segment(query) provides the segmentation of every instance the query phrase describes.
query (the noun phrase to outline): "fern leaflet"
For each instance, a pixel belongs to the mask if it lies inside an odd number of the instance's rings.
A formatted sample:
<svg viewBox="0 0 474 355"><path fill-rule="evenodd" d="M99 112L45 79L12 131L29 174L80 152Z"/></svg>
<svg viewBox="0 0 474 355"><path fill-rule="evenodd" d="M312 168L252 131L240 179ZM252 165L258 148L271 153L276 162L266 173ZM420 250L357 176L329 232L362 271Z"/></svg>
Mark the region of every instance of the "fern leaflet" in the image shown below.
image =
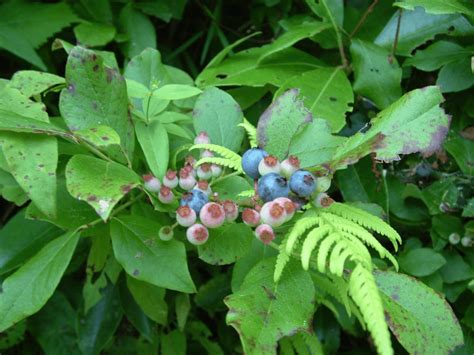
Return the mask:
<svg viewBox="0 0 474 355"><path fill-rule="evenodd" d="M216 153L220 155L220 157L205 157L200 159L195 165L200 165L204 163L211 163L223 166L228 167L240 173L244 173L241 166L241 157L236 153L225 147L219 145L211 144L196 144L189 148L189 150L200 149L205 149Z"/></svg>
<svg viewBox="0 0 474 355"><path fill-rule="evenodd" d="M244 122L237 125L244 128L247 134L249 141L250 145L252 148L257 146L257 132L255 126L252 125L248 120L244 118Z"/></svg>

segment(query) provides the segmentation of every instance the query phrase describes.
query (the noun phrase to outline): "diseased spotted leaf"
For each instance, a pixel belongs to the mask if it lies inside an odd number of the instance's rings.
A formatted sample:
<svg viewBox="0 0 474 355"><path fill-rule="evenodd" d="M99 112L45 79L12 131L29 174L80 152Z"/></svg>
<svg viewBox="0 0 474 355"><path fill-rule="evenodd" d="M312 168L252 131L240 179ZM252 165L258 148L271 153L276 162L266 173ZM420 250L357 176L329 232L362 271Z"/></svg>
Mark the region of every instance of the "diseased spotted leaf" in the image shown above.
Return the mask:
<svg viewBox="0 0 474 355"><path fill-rule="evenodd" d="M53 74L42 72L30 70L22 70L15 73L12 78L8 85L9 87L18 89L23 95L29 97L40 94L45 91L51 87L66 83L65 82L65 79L59 76Z"/></svg>
<svg viewBox="0 0 474 355"><path fill-rule="evenodd" d="M100 126L74 131L74 135L78 138L98 147L103 147L111 145L120 145L120 138L115 130L108 126L100 125Z"/></svg>

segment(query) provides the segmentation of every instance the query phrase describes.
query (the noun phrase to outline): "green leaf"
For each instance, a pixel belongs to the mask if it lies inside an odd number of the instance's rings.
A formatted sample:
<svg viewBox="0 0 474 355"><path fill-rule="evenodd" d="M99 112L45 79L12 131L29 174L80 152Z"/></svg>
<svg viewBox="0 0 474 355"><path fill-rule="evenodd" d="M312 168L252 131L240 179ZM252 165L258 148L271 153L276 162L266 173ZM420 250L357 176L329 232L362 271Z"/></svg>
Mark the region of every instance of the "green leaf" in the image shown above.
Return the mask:
<svg viewBox="0 0 474 355"><path fill-rule="evenodd" d="M77 325L77 335L79 348L83 354L99 354L101 351L111 339L116 331L122 319L123 313L120 303L118 286L113 284L109 283L102 293L103 296L99 302L84 315L80 313Z"/></svg>
<svg viewBox="0 0 474 355"><path fill-rule="evenodd" d="M456 43L447 41L440 40L432 44L425 49L417 50L414 56L406 59L403 65L404 67L409 66L413 66L424 71L434 71L446 64L457 61L466 57L473 53L473 51L464 48Z"/></svg>
<svg viewBox="0 0 474 355"><path fill-rule="evenodd" d="M458 92L467 89L471 88L474 84L474 75L472 71L471 64L471 57L466 57L466 58L453 62L447 64L440 70L436 84L441 87L441 91L444 93L451 92Z"/></svg>
<svg viewBox="0 0 474 355"><path fill-rule="evenodd" d="M252 190L253 187L247 180L240 176L233 176L220 181L218 181L212 185L212 191L219 193L220 199L225 200L232 200L236 201L239 200L239 194L243 191Z"/></svg>
<svg viewBox="0 0 474 355"><path fill-rule="evenodd" d="M346 137L335 136L331 134L331 129L326 120L317 118L303 127L291 140L288 154L297 156L300 160L301 168L307 168L322 164L328 161L332 158L339 146L346 141ZM317 140L313 139L318 136Z"/></svg>
<svg viewBox="0 0 474 355"><path fill-rule="evenodd" d="M63 84L65 83L65 79L59 76L53 74L42 72L30 70L22 70L16 72L8 84L8 87L14 88L19 90L24 96L30 97L34 95L38 95L42 93L51 87Z"/></svg>
<svg viewBox="0 0 474 355"><path fill-rule="evenodd" d="M474 141L457 136L453 137L449 137L444 143L445 148L455 160L459 167L463 173L470 176L474 176Z"/></svg>
<svg viewBox="0 0 474 355"><path fill-rule="evenodd" d="M188 294L180 293L176 295L175 304L176 320L177 318L178 327L180 331L183 331L185 327L191 306L189 296Z"/></svg>
<svg viewBox="0 0 474 355"><path fill-rule="evenodd" d="M336 152L331 165L336 169L344 167L366 155L371 151L375 152L378 160L390 161L398 158L399 154L408 154L419 152L428 155L438 150L448 131L450 119L439 106L443 100L439 88L435 86L430 86L410 91L371 120L371 128L365 133L360 132L350 137Z"/></svg>
<svg viewBox="0 0 474 355"><path fill-rule="evenodd" d="M461 14L443 15L434 15L426 13L422 7L418 7L413 11L403 11L397 43L396 54L406 56L410 56L413 49L433 38L438 34L444 34L449 33L453 35L466 34L472 34L473 27ZM391 51L395 38L399 11L397 11L376 38L374 43Z"/></svg>
<svg viewBox="0 0 474 355"><path fill-rule="evenodd" d="M354 91L372 100L378 108L383 109L398 99L402 95L401 85L402 71L395 58L391 56L388 50L368 42L356 39L353 39L350 49L353 60L353 65L355 74Z"/></svg>
<svg viewBox="0 0 474 355"><path fill-rule="evenodd" d="M453 14L462 13L469 16L469 17L474 18L474 5L468 1L464 0L404 0L393 3L393 5L409 10L413 10L419 6L424 8L427 13L436 14Z"/></svg>
<svg viewBox="0 0 474 355"><path fill-rule="evenodd" d="M51 297L70 261L79 238L79 235L75 232L69 232L50 242L25 264L15 272L5 279L2 285L2 293L0 293L0 312L3 316L0 320L0 333L14 324L28 316L37 312L47 301Z"/></svg>
<svg viewBox="0 0 474 355"><path fill-rule="evenodd" d="M273 271L275 263L275 258L267 258L262 261L251 270L237 292L225 298L224 303L230 308L225 321L237 330L241 339L243 350L246 354L275 354L278 340L302 330L308 330L311 326L311 320L314 310L314 297L315 293L313 283L309 274L305 272L297 262L289 262L285 272L277 285L273 283Z"/></svg>
<svg viewBox="0 0 474 355"><path fill-rule="evenodd" d="M447 262L440 271L444 282L449 284L461 281L472 279L474 276L474 271L469 264L467 264L461 256L457 252L451 251L445 251L443 254Z"/></svg>
<svg viewBox="0 0 474 355"><path fill-rule="evenodd" d="M210 231L209 239L205 244L198 246L199 258L202 260L213 265L225 265L233 263L246 254L250 249L254 235L252 229L243 223L237 224L228 224L222 227Z"/></svg>
<svg viewBox="0 0 474 355"><path fill-rule="evenodd" d="M74 131L74 135L78 138L98 147L103 147L111 145L120 145L120 138L116 131L110 127L101 125L96 127L79 130Z"/></svg>
<svg viewBox="0 0 474 355"><path fill-rule="evenodd" d="M156 286L187 293L191 293L195 292L195 287L188 270L184 243L172 240L167 242L160 241L158 234L160 228L160 224L145 218L136 216L124 216L113 220L111 226L111 233L114 252L118 261L124 268L129 275L135 278L152 284ZM156 272L156 270L166 270L166 272Z"/></svg>
<svg viewBox="0 0 474 355"><path fill-rule="evenodd" d="M141 53L145 49L149 47L156 48L156 34L155 27L147 16L133 8L134 7L130 4L123 8L120 14L119 21L122 32L126 34L129 40L124 44L123 49L127 57L131 58Z"/></svg>
<svg viewBox="0 0 474 355"><path fill-rule="evenodd" d="M36 314L32 317L28 319L28 331L31 332L40 345L43 351L47 354L66 354L77 355L81 354L78 348L76 332L75 328L76 322L76 313L67 299L61 292L56 291L43 308Z"/></svg>
<svg viewBox="0 0 474 355"><path fill-rule="evenodd" d="M115 27L107 24L99 23L82 23L74 28L74 33L79 44L89 47L103 46L112 41L116 35L116 31Z"/></svg>
<svg viewBox="0 0 474 355"><path fill-rule="evenodd" d="M13 203L18 206L23 205L29 198L11 174L5 171L0 169L0 196L6 200Z"/></svg>
<svg viewBox="0 0 474 355"><path fill-rule="evenodd" d="M351 85L341 67L323 68L305 72L289 79L283 84L275 94L275 98L288 89L295 88L299 88L299 97L304 103L306 107L310 110L314 117L322 118L328 121L332 132L338 132L345 124L345 114L352 110L353 96Z"/></svg>
<svg viewBox="0 0 474 355"><path fill-rule="evenodd" d="M164 325L167 323L168 310L168 306L164 298L166 289L158 287L147 282L141 281L128 275L127 276L127 285L135 300L148 317L159 324Z"/></svg>
<svg viewBox="0 0 474 355"><path fill-rule="evenodd" d="M5 131L19 132L23 132L39 134L48 134L64 136L70 136L70 134L64 130L48 122L33 118L29 114L25 115L20 113L12 112L10 108L2 107L0 104L0 130ZM0 96L6 92L5 90L0 92Z"/></svg>
<svg viewBox="0 0 474 355"><path fill-rule="evenodd" d="M176 100L183 99L191 97L198 95L203 91L195 87L189 85L175 84L167 84L153 91L153 97L158 99L169 100Z"/></svg>
<svg viewBox="0 0 474 355"><path fill-rule="evenodd" d="M411 277L393 272L376 271L375 276L383 301L388 324L394 335L409 353L438 354L449 354L458 346L463 344L463 335L459 324L449 304L437 293L422 283Z"/></svg>
<svg viewBox="0 0 474 355"><path fill-rule="evenodd" d="M162 179L168 169L169 155L169 138L165 126L158 121L154 121L148 125L142 122L136 122L135 126L137 138L142 148L148 165L152 173L156 176Z"/></svg>
<svg viewBox="0 0 474 355"><path fill-rule="evenodd" d="M401 255L398 259L399 264L401 269L409 274L419 277L427 276L432 274L442 267L447 262L442 255L429 248L419 248L417 249L410 250L406 253Z"/></svg>
<svg viewBox="0 0 474 355"><path fill-rule="evenodd" d="M243 114L241 109L235 100L227 93L217 88L208 88L201 94L196 102L193 113L193 122L196 133L203 131L207 132L210 138L212 144L220 145L228 148L236 152L240 150L242 141L244 136L244 130L237 125L243 122Z"/></svg>
<svg viewBox="0 0 474 355"><path fill-rule="evenodd" d="M0 275L12 270L24 263L46 244L61 234L61 230L48 223L38 221L34 221L25 218L25 210L21 210L5 225L0 230Z"/></svg>
<svg viewBox="0 0 474 355"><path fill-rule="evenodd" d="M67 87L61 91L59 107L66 123L71 130L83 130L100 126L109 126L120 136L121 150L116 149L110 151L118 159L131 156L134 147L133 128L129 118L127 94L125 81L118 71L105 66L102 58L90 50L77 46L70 51L66 67L66 75Z"/></svg>
<svg viewBox="0 0 474 355"><path fill-rule="evenodd" d="M76 199L85 201L94 208L98 215L106 222L114 206L118 203L121 198L140 183L138 176L131 170L115 162L108 162L86 155L76 155L69 160L66 169L66 176L67 188L70 194Z"/></svg>
<svg viewBox="0 0 474 355"><path fill-rule="evenodd" d="M176 329L166 334L162 333L160 340L161 350L161 355L186 355L187 341L185 334L180 331Z"/></svg>
<svg viewBox="0 0 474 355"><path fill-rule="evenodd" d="M4 156L8 164L10 172L18 183L27 194L30 199L37 204L38 208L49 217L54 217L56 213L56 173L58 154L57 141L55 137L27 134L23 134L12 132L0 132L0 145L2 148Z"/></svg>
<svg viewBox="0 0 474 355"><path fill-rule="evenodd" d="M36 3L9 1L3 4L0 8L0 46L46 71L46 67L41 59L36 53L34 49L45 43L48 38L73 22L77 22L78 18L66 3L62 2L54 4Z"/></svg>
<svg viewBox="0 0 474 355"><path fill-rule="evenodd" d="M130 79L143 85L150 90L159 87L159 85L164 85L169 82L170 78L168 71L161 61L161 53L155 49L147 48L130 60L125 69L124 75L127 80Z"/></svg>
<svg viewBox="0 0 474 355"><path fill-rule="evenodd" d="M270 154L274 155L280 159L284 159L288 154L291 141L296 133L305 125L313 121L313 117L304 104L298 97L299 89L291 89L279 96L265 111L260 117L257 126L257 137L259 146L264 149Z"/></svg>

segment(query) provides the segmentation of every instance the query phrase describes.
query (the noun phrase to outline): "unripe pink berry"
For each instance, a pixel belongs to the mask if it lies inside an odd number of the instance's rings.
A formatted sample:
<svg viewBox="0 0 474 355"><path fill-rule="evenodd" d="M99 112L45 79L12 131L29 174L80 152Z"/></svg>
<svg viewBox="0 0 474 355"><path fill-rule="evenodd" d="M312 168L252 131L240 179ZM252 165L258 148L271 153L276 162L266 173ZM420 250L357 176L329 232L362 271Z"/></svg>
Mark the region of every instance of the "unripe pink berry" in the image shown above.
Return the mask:
<svg viewBox="0 0 474 355"><path fill-rule="evenodd" d="M260 222L260 214L256 210L248 208L247 208L243 210L242 215L242 219L245 224L250 226L253 227L257 226Z"/></svg>
<svg viewBox="0 0 474 355"><path fill-rule="evenodd" d="M202 223L206 226L210 228L217 228L224 224L225 218L225 213L224 209L220 204L213 202L209 202L204 205L200 212L199 216Z"/></svg>
<svg viewBox="0 0 474 355"><path fill-rule="evenodd" d="M299 169L300 169L300 163L299 159L295 156L294 155L290 155L287 159L283 160L281 164L281 175L282 175L288 179L290 178L293 173Z"/></svg>
<svg viewBox="0 0 474 355"><path fill-rule="evenodd" d="M143 175L144 185L147 190L151 192L158 192L161 186L161 184L159 180L154 176L151 174L145 174L147 175Z"/></svg>
<svg viewBox="0 0 474 355"><path fill-rule="evenodd" d="M238 216L238 205L234 202L230 200L225 200L222 204L223 207L225 212L225 217L226 221L231 222L236 220Z"/></svg>
<svg viewBox="0 0 474 355"><path fill-rule="evenodd" d="M197 223L188 228L186 232L186 236L188 240L191 244L197 245L201 245L205 243L208 239L209 235L209 233L206 227L201 224Z"/></svg>
<svg viewBox="0 0 474 355"><path fill-rule="evenodd" d="M210 144L210 139L207 133L208 132L202 131L195 137L194 142L196 144Z"/></svg>
<svg viewBox="0 0 474 355"><path fill-rule="evenodd" d="M212 151L208 150L203 150L200 155L202 159L203 158L207 158L214 157L214 153Z"/></svg>
<svg viewBox="0 0 474 355"><path fill-rule="evenodd" d="M208 181L204 180L199 180L196 184L194 188L203 192L208 196L210 196L212 192L212 191L209 185Z"/></svg>
<svg viewBox="0 0 474 355"><path fill-rule="evenodd" d="M319 192L325 192L330 189L331 183L331 178L327 176L324 176L316 178L316 191Z"/></svg>
<svg viewBox="0 0 474 355"><path fill-rule="evenodd" d="M281 167L280 163L276 157L271 155L264 157L260 162L258 166L258 170L261 176L265 175L269 173L275 173L279 174L280 173Z"/></svg>
<svg viewBox="0 0 474 355"><path fill-rule="evenodd" d="M195 186L196 182L196 180L194 176L189 172L189 169L183 168L180 170L179 177L179 185L182 189L186 190L190 190L191 189Z"/></svg>
<svg viewBox="0 0 474 355"><path fill-rule="evenodd" d="M219 177L222 173L222 167L216 164L211 164L211 168L212 176L215 177Z"/></svg>
<svg viewBox="0 0 474 355"><path fill-rule="evenodd" d="M170 188L165 186L162 186L160 189L158 196L159 201L165 204L168 204L172 202L174 198L174 195Z"/></svg>
<svg viewBox="0 0 474 355"><path fill-rule="evenodd" d="M169 226L164 226L160 228L159 233L159 238L164 241L168 241L172 239L174 235L173 229Z"/></svg>
<svg viewBox="0 0 474 355"><path fill-rule="evenodd" d="M313 203L316 207L320 207L325 208L330 206L334 201L329 195L323 192L317 195L313 201Z"/></svg>
<svg viewBox="0 0 474 355"><path fill-rule="evenodd" d="M194 167L195 165L195 160L194 160L191 162L189 162L191 158L192 159L194 159L195 158L191 156L188 156L186 159L188 162L186 162L182 169L183 169L187 172L193 176L196 177L196 172ZM190 159L188 159L189 157Z"/></svg>
<svg viewBox="0 0 474 355"><path fill-rule="evenodd" d="M286 221L290 220L294 215L296 211L296 207L295 203L288 198L284 197L279 197L272 201L277 203L285 209L286 215Z"/></svg>
<svg viewBox="0 0 474 355"><path fill-rule="evenodd" d="M274 238L275 240L275 235L273 229L270 225L266 224L261 224L256 228L255 233L256 237L265 244L269 244Z"/></svg>
<svg viewBox="0 0 474 355"><path fill-rule="evenodd" d="M191 168L194 168L195 166L196 160L194 156L190 155L189 155L185 157L185 166L191 166Z"/></svg>
<svg viewBox="0 0 474 355"><path fill-rule="evenodd" d="M197 169L196 172L199 179L206 180L210 179L212 177L211 164L206 163L202 163Z"/></svg>
<svg viewBox="0 0 474 355"><path fill-rule="evenodd" d="M178 185L178 181L177 172L173 170L168 170L163 178L163 184L171 189L173 189L177 187Z"/></svg>
<svg viewBox="0 0 474 355"><path fill-rule="evenodd" d="M184 227L188 227L195 223L197 218L196 212L188 206L184 205L179 207L176 212L176 219L179 225L183 226Z"/></svg>
<svg viewBox="0 0 474 355"><path fill-rule="evenodd" d="M278 203L273 201L271 201L264 204L260 213L261 219L264 224L267 224L273 227L277 227L281 225L285 222L287 217L286 213L285 208Z"/></svg>

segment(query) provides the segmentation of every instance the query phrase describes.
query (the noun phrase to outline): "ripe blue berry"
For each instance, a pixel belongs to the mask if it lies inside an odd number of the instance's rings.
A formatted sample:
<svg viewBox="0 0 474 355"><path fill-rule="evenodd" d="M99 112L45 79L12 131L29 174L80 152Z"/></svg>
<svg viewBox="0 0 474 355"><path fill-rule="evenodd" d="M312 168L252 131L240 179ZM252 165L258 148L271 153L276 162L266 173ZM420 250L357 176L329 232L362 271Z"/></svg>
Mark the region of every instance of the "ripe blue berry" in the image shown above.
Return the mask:
<svg viewBox="0 0 474 355"><path fill-rule="evenodd" d="M242 167L245 173L251 178L256 179L260 176L258 168L260 161L269 154L262 149L258 148L252 148L247 150L242 157Z"/></svg>
<svg viewBox="0 0 474 355"><path fill-rule="evenodd" d="M258 188L257 188L259 196L266 202L271 201L279 197L288 197L289 193L289 189L287 181L285 178L275 173L269 173L260 178L258 182Z"/></svg>
<svg viewBox="0 0 474 355"><path fill-rule="evenodd" d="M313 193L316 188L316 183L314 175L307 171L303 170L297 170L291 177L289 183L290 189L296 194L301 197L308 197Z"/></svg>
<svg viewBox="0 0 474 355"><path fill-rule="evenodd" d="M206 194L199 190L194 189L190 191L185 193L184 193L180 201L180 206L188 206L191 208L198 214L204 205L208 202L208 198Z"/></svg>

